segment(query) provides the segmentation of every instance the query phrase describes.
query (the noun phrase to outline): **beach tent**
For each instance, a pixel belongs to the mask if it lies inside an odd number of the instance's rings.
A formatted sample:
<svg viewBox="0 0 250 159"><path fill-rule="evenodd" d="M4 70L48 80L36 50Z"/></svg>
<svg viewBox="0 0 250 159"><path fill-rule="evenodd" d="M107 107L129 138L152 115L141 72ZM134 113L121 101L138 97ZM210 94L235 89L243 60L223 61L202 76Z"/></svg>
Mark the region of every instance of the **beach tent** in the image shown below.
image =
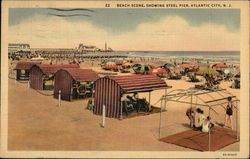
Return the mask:
<svg viewBox="0 0 250 159"><path fill-rule="evenodd" d="M215 69L206 67L207 68L202 68L196 73L199 75L207 75L205 74L211 75L215 75L219 74Z"/></svg>
<svg viewBox="0 0 250 159"><path fill-rule="evenodd" d="M98 79L99 78L97 73L91 69L71 68L64 68L57 71L54 76L54 98L58 98L59 92L60 89L61 93L61 99L63 100L70 101L75 98L76 98L80 95L84 95L85 96L90 95L91 96L93 92L92 89L92 83Z"/></svg>
<svg viewBox="0 0 250 159"><path fill-rule="evenodd" d="M15 68L16 72L16 80L28 80L29 78L29 74L31 67L37 64L41 64L41 62L37 61L36 62L34 61L30 62L32 61L21 61L23 62L18 62Z"/></svg>
<svg viewBox="0 0 250 159"><path fill-rule="evenodd" d="M221 63L216 63L218 64L214 64L213 63L212 68L227 68L229 67L225 64Z"/></svg>
<svg viewBox="0 0 250 159"><path fill-rule="evenodd" d="M168 71L162 68L153 68L149 70L148 74L153 74L162 76L167 74L170 72L166 72Z"/></svg>
<svg viewBox="0 0 250 159"><path fill-rule="evenodd" d="M153 75L125 75L123 76L108 76L103 78L99 78L95 83L95 87L94 108L94 114L100 115L102 114L103 106L104 104L106 107L106 117L115 118L122 118L122 113L121 98L123 94L137 93L140 92L149 92L149 101L150 99L150 92L154 90L161 89L167 89L168 87L164 80L162 80L158 77Z"/></svg>
<svg viewBox="0 0 250 159"><path fill-rule="evenodd" d="M133 68L136 74L147 74L150 69L153 68L152 66L148 65L140 65L142 66L134 67Z"/></svg>
<svg viewBox="0 0 250 159"><path fill-rule="evenodd" d="M30 70L30 76L29 81L30 79L30 84L31 88L39 90L41 90L45 89L45 85L44 85L46 81L51 80L53 84L53 75L59 70L63 68L79 68L79 66L75 64L52 64L54 65L46 64L38 64L33 66L32 67Z"/></svg>
<svg viewBox="0 0 250 159"><path fill-rule="evenodd" d="M219 149L225 146L233 143L239 141L239 127L238 123L239 119L239 100L228 91L225 89L205 89L207 90L192 88L187 89L180 89L172 90L167 93L160 98L161 104L161 108L159 128L159 140L165 142L175 144L177 145L194 149L201 151L214 151ZM214 110L216 106L217 107L223 107L228 102L227 100L229 96L232 97L232 102L234 102L234 107L236 118L235 116L236 121L236 125L235 132L227 129L219 127L215 127L216 130L211 133L210 130L207 134L200 131L190 130L172 135L166 137L166 136L162 137L162 114L163 110L167 108L167 102L176 102L184 104L189 104L191 108L193 106L208 108L208 116L211 116L211 112L218 113ZM168 129L163 132L167 134ZM166 120L164 118L164 123ZM167 115L167 112L164 114Z"/></svg>

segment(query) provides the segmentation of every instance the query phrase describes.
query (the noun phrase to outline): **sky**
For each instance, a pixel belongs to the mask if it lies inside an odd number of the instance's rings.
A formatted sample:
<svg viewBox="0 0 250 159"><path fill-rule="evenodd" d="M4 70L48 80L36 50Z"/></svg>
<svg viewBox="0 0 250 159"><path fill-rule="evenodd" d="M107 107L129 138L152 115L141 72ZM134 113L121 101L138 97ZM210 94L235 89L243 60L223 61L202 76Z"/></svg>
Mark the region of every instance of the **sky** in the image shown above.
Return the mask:
<svg viewBox="0 0 250 159"><path fill-rule="evenodd" d="M213 51L240 50L240 9L146 9L138 8L136 9L94 8L15 8L9 8L9 42L14 43L29 43L32 48L72 48L77 47L79 43L83 43L87 45L94 45L100 48L104 48L105 41L113 50L141 50L164 51Z"/></svg>

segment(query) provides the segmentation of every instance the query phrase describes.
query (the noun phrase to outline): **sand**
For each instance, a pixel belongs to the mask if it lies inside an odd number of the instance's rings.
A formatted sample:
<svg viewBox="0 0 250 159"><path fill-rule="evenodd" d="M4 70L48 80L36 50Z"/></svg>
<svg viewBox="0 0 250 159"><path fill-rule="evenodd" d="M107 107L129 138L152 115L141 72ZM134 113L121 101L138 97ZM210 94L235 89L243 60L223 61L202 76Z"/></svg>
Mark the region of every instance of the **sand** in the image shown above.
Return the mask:
<svg viewBox="0 0 250 159"><path fill-rule="evenodd" d="M101 117L94 114L86 108L87 99L83 99L75 100L71 102L62 101L62 106L58 107L58 101L51 96L45 96L32 89L28 88L26 83L15 82L13 79L9 79L9 85L8 126L8 150L79 150L83 151L94 150L107 150L114 151L118 150L127 151L193 151L193 150L171 144L165 143L159 141L159 123L160 115L159 113L122 120L107 118L105 128L100 127ZM167 136L176 133L189 129L187 125L189 121L185 114L186 109L191 105L171 102L167 102L167 112L162 113L162 122L161 137ZM176 89L186 89L200 83L193 83L183 80L166 80L167 84L174 87L166 91ZM159 98L164 94L165 90L158 90L151 93L151 104L160 108ZM213 120L219 123L223 123L225 112L222 107L214 108L218 114L212 113L211 116ZM94 62L93 67L91 66L92 62L85 62L81 64L81 68L91 68L98 72L111 72L105 71L100 68L99 62ZM225 88L234 95L239 98L241 90L228 88L232 82L221 82L220 87ZM239 151L239 142L223 148L219 151ZM148 93L143 93L138 96L148 98ZM52 94L52 91L42 91L48 94ZM208 110L204 108L205 114L208 115ZM235 120L234 125L235 128Z"/></svg>

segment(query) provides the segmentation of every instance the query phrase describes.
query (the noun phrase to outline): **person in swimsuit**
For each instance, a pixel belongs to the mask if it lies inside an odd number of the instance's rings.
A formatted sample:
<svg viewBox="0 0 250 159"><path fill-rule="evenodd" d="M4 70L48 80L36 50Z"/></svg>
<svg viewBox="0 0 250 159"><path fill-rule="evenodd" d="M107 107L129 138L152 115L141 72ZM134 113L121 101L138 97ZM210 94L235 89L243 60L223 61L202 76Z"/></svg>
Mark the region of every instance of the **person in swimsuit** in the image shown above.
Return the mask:
<svg viewBox="0 0 250 159"><path fill-rule="evenodd" d="M208 133L211 129L213 126L214 128L214 125L211 121L211 117L209 116L203 121L202 128L202 132Z"/></svg>
<svg viewBox="0 0 250 159"><path fill-rule="evenodd" d="M226 126L228 123L229 121L230 125L230 126L232 130L232 122L233 108L232 98L230 95L228 98L228 103L226 107L226 111L225 120L224 126Z"/></svg>
<svg viewBox="0 0 250 159"><path fill-rule="evenodd" d="M202 130L202 125L204 121L206 118L204 115L204 111L202 110L200 110L198 120L198 130Z"/></svg>
<svg viewBox="0 0 250 159"><path fill-rule="evenodd" d="M191 107L187 109L186 112L186 116L189 118L190 122L190 128L195 128L195 115L196 107Z"/></svg>

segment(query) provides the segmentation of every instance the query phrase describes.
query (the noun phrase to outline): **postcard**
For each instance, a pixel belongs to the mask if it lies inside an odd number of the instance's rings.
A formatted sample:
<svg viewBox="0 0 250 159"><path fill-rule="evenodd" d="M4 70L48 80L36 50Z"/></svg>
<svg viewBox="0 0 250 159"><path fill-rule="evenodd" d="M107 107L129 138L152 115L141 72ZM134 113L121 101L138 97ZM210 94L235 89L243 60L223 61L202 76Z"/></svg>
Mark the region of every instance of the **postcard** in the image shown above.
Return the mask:
<svg viewBox="0 0 250 159"><path fill-rule="evenodd" d="M20 158L56 158L60 157L73 158L245 158L249 157L249 1L99 1L10 1L4 0L2 4L1 57L1 157Z"/></svg>

